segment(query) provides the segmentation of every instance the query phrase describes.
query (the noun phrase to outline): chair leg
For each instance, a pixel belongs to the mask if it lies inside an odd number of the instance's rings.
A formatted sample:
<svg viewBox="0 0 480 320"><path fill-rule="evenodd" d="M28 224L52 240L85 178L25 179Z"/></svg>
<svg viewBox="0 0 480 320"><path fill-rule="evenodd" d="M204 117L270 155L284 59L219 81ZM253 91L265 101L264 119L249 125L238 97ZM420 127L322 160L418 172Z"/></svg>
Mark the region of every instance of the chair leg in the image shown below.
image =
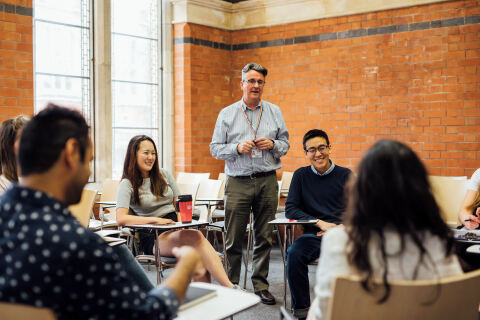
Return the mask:
<svg viewBox="0 0 480 320"><path fill-rule="evenodd" d="M280 235L280 231L278 225L275 225L274 228L276 230L274 230L277 236L277 240L280 250L282 257L283 260L285 260L285 258L283 250L283 246Z"/></svg>
<svg viewBox="0 0 480 320"><path fill-rule="evenodd" d="M252 222L253 224L252 214L250 214L250 224L249 222L250 227L248 231L248 237L246 254L245 259L244 281L243 288L246 289L246 283L248 267L249 259L249 255L250 247L253 246L253 229Z"/></svg>

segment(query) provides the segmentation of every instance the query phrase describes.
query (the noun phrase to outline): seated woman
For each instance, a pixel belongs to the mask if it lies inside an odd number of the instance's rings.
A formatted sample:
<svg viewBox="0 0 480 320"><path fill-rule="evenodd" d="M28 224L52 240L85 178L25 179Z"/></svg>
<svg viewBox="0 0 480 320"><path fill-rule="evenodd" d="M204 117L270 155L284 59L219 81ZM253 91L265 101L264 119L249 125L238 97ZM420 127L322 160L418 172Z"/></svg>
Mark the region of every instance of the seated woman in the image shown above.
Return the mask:
<svg viewBox="0 0 480 320"><path fill-rule="evenodd" d="M0 194L4 192L12 182L17 183L18 181L17 167L14 149L14 145L18 138L18 134L21 130L26 122L26 118L22 116L15 117L17 118L5 120L0 127L0 174L1 172L0 181Z"/></svg>
<svg viewBox="0 0 480 320"><path fill-rule="evenodd" d="M128 145L124 165L122 179L119 186L117 197L116 217L118 225L151 224L168 224L177 220L174 205L174 198L180 194L175 181L169 172L159 168L157 157L157 150L154 142L149 136L139 135L132 138ZM172 248L186 245L194 247L199 253L208 272L205 281L209 281L210 274L221 286L233 287L225 272L220 260L216 252L200 231L196 230L173 230L162 233L158 239L160 254L164 256L172 256ZM148 254L153 254L154 236L140 232L140 250ZM129 214L130 208L133 215Z"/></svg>
<svg viewBox="0 0 480 320"><path fill-rule="evenodd" d="M328 313L328 304L331 297L333 284L336 277L342 275L358 275L362 278L368 292L373 292L372 280L379 280L383 282L382 301L386 301L390 293L389 281L404 280L425 280L461 274L462 270L457 258L453 252L453 239L449 229L440 216L440 211L430 190L426 169L420 160L410 148L399 142L387 140L380 140L366 154L359 165L357 178L349 182L347 189L348 204L344 219L345 225L327 231L322 242L315 289L316 296L308 315L308 319L325 319Z"/></svg>
<svg viewBox="0 0 480 320"><path fill-rule="evenodd" d="M474 173L468 183L467 188L467 192L462 205L461 209L459 213L459 219L462 223L467 229L477 229L480 225L480 167Z"/></svg>

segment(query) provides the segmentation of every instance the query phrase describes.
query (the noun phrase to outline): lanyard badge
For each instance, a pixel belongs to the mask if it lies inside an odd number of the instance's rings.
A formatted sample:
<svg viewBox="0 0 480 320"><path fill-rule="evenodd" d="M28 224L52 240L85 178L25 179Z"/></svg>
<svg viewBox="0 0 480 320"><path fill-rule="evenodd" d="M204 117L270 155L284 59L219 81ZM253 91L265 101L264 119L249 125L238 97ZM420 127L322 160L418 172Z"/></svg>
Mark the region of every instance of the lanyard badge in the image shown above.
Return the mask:
<svg viewBox="0 0 480 320"><path fill-rule="evenodd" d="M263 102L261 102L260 109L259 118L258 116L257 126L255 130L254 131L253 126L252 124L246 115L244 110L242 106L242 111L248 124L254 135L254 139L256 139L256 137L261 119L261 118L263 111ZM250 155L252 159L255 159L262 158L263 152L256 147L255 146L252 150Z"/></svg>

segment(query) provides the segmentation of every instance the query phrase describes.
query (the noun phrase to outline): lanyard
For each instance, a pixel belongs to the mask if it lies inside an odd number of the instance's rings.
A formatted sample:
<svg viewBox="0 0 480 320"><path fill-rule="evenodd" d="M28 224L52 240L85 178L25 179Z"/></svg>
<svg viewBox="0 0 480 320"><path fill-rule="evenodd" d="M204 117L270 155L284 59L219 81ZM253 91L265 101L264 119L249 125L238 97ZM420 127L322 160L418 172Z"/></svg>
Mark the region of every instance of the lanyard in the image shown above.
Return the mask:
<svg viewBox="0 0 480 320"><path fill-rule="evenodd" d="M252 131L254 135L254 139L256 139L256 135L258 131L259 126L261 119L263 111L263 102L261 102L260 109L259 117L258 118L257 126L255 130L254 131L252 123L247 117L243 107L243 101L242 103L242 111L248 124Z"/></svg>

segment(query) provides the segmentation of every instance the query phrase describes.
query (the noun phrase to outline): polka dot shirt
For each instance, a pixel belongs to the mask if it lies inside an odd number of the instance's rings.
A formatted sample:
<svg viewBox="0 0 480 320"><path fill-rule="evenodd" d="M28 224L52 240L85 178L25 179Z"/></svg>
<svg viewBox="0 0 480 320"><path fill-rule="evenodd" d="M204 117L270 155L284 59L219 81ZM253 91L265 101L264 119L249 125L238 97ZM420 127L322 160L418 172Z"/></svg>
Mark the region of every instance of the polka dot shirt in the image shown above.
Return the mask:
<svg viewBox="0 0 480 320"><path fill-rule="evenodd" d="M83 228L62 203L42 192L14 185L0 199L0 301L44 307L52 309L59 319L172 319L176 314L179 304L178 298L170 288L163 286L157 287L148 292L143 291L126 271L120 260L115 247L110 247L99 237L92 232Z"/></svg>

